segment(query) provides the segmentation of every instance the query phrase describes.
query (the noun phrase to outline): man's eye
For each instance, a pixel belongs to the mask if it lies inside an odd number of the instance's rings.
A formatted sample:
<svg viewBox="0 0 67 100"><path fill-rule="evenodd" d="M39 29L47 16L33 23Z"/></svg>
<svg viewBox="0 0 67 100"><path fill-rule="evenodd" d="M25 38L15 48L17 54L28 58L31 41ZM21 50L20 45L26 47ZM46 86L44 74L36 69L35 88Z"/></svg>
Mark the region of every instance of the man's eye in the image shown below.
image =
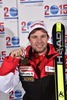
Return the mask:
<svg viewBox="0 0 67 100"><path fill-rule="evenodd" d="M36 36L31 37L34 39L35 39L38 37Z"/></svg>
<svg viewBox="0 0 67 100"><path fill-rule="evenodd" d="M45 38L46 36L47 35L42 35L41 38Z"/></svg>

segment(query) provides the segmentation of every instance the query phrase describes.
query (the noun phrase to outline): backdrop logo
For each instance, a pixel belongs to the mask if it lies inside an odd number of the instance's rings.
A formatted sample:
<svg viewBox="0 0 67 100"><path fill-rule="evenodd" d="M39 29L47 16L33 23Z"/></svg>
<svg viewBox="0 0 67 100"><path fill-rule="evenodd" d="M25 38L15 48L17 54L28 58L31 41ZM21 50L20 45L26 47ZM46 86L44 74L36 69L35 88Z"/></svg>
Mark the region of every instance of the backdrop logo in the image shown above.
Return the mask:
<svg viewBox="0 0 67 100"><path fill-rule="evenodd" d="M4 7L4 18L7 19L17 19L18 17L18 12L17 8L13 7L12 8Z"/></svg>
<svg viewBox="0 0 67 100"><path fill-rule="evenodd" d="M5 33L4 30L4 22L0 22L0 34L4 34Z"/></svg>
<svg viewBox="0 0 67 100"><path fill-rule="evenodd" d="M27 23L27 29L29 29L30 24L31 26L32 21L31 21Z"/></svg>
<svg viewBox="0 0 67 100"><path fill-rule="evenodd" d="M0 0L0 4L2 4L2 0Z"/></svg>
<svg viewBox="0 0 67 100"><path fill-rule="evenodd" d="M59 10L58 6L54 5L50 7L50 10L51 14L56 14L60 11Z"/></svg>
<svg viewBox="0 0 67 100"><path fill-rule="evenodd" d="M21 90L17 90L15 91L11 91L9 94L9 99L12 100L22 100L22 91Z"/></svg>
<svg viewBox="0 0 67 100"><path fill-rule="evenodd" d="M46 5L44 7L44 17L58 17L67 16L67 4L61 4L59 5L50 5L52 6Z"/></svg>
<svg viewBox="0 0 67 100"><path fill-rule="evenodd" d="M14 8L10 8L10 15L13 16L17 16L18 15L18 11L17 8L13 7Z"/></svg>
<svg viewBox="0 0 67 100"><path fill-rule="evenodd" d="M29 25L33 22L31 21L27 22L23 21L22 23L21 21L21 33L28 33L29 32L28 28L29 30Z"/></svg>
<svg viewBox="0 0 67 100"><path fill-rule="evenodd" d="M6 51L1 51L0 54L0 62L3 62L3 58L4 59L6 55Z"/></svg>
<svg viewBox="0 0 67 100"><path fill-rule="evenodd" d="M19 38L17 37L13 37L12 40L12 44L14 45L18 45L19 43Z"/></svg>
<svg viewBox="0 0 67 100"><path fill-rule="evenodd" d="M12 37L6 37L6 47L8 48L15 47L19 47L19 38L14 36L15 37L10 38Z"/></svg>
<svg viewBox="0 0 67 100"><path fill-rule="evenodd" d="M15 93L15 97L19 98L20 97L22 96L22 92L20 90L16 90Z"/></svg>

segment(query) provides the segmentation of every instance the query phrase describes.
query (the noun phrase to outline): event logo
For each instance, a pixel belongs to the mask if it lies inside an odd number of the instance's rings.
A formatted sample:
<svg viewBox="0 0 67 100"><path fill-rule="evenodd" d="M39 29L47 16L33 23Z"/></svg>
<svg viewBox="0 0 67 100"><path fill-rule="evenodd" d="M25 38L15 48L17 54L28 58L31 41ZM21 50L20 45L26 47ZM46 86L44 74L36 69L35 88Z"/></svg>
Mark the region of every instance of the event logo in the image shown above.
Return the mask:
<svg viewBox="0 0 67 100"><path fill-rule="evenodd" d="M6 55L6 51L1 51L0 54L0 62L3 62L3 58L4 59Z"/></svg>
<svg viewBox="0 0 67 100"><path fill-rule="evenodd" d="M59 10L58 6L54 5L50 7L50 10L51 14L56 14L60 11Z"/></svg>
<svg viewBox="0 0 67 100"><path fill-rule="evenodd" d="M15 47L19 47L19 38L14 36L15 37L10 38L12 37L6 37L6 47L8 48Z"/></svg>
<svg viewBox="0 0 67 100"><path fill-rule="evenodd" d="M9 94L9 99L12 100L22 100L22 91L21 90L17 90L15 91L11 91Z"/></svg>
<svg viewBox="0 0 67 100"><path fill-rule="evenodd" d="M16 90L15 93L15 97L19 98L20 97L22 96L22 92L20 90Z"/></svg>
<svg viewBox="0 0 67 100"><path fill-rule="evenodd" d="M0 4L2 4L2 0L0 0Z"/></svg>
<svg viewBox="0 0 67 100"><path fill-rule="evenodd" d="M0 34L4 34L5 33L4 30L4 22L0 22Z"/></svg>
<svg viewBox="0 0 67 100"><path fill-rule="evenodd" d="M31 21L27 22L23 21L22 23L21 21L21 33L28 33L29 25L33 22Z"/></svg>
<svg viewBox="0 0 67 100"><path fill-rule="evenodd" d="M59 5L50 5L52 6L46 5L44 7L44 17L54 17L67 16L67 4L61 4Z"/></svg>
<svg viewBox="0 0 67 100"><path fill-rule="evenodd" d="M13 16L17 16L18 15L18 11L17 8L13 7L14 8L10 8L10 15Z"/></svg>
<svg viewBox="0 0 67 100"><path fill-rule="evenodd" d="M8 7L4 7L4 18L7 19L17 19L18 17L18 12L17 8L13 7L9 9Z"/></svg>
<svg viewBox="0 0 67 100"><path fill-rule="evenodd" d="M19 43L19 38L17 37L13 37L12 40L12 44L14 45L18 45Z"/></svg>

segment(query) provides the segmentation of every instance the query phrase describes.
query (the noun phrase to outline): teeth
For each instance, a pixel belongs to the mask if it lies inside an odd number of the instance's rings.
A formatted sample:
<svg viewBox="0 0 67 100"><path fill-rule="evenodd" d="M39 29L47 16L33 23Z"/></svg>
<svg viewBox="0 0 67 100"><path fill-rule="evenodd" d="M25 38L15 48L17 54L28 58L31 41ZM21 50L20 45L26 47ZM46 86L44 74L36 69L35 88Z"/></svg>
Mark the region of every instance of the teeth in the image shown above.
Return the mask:
<svg viewBox="0 0 67 100"><path fill-rule="evenodd" d="M36 46L40 48L41 47L43 46Z"/></svg>

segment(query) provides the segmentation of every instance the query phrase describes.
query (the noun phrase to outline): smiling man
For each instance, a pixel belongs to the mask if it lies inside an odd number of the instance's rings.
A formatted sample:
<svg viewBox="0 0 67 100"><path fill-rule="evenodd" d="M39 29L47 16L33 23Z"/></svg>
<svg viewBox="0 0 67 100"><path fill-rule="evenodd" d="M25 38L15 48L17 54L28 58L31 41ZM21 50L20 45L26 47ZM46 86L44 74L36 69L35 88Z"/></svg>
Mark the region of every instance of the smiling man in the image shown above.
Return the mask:
<svg viewBox="0 0 67 100"><path fill-rule="evenodd" d="M55 50L53 46L53 45L48 43L49 37L49 35L46 27L43 21L36 21L32 23L29 27L29 34L28 38L30 42L30 44L24 51L24 48L20 48L12 51L9 56L5 58L1 68L0 69L0 79L4 81L0 82L0 90L6 93L10 92L16 85L19 81L19 76L20 78L20 80L25 91L25 93L23 97L23 100L55 100L55 92L54 75L54 60L55 58L58 54ZM16 69L17 68L20 70L16 71ZM7 84L4 83L7 81ZM22 55L24 55L23 57L22 59ZM19 75L17 74L18 72L19 74Z"/></svg>

